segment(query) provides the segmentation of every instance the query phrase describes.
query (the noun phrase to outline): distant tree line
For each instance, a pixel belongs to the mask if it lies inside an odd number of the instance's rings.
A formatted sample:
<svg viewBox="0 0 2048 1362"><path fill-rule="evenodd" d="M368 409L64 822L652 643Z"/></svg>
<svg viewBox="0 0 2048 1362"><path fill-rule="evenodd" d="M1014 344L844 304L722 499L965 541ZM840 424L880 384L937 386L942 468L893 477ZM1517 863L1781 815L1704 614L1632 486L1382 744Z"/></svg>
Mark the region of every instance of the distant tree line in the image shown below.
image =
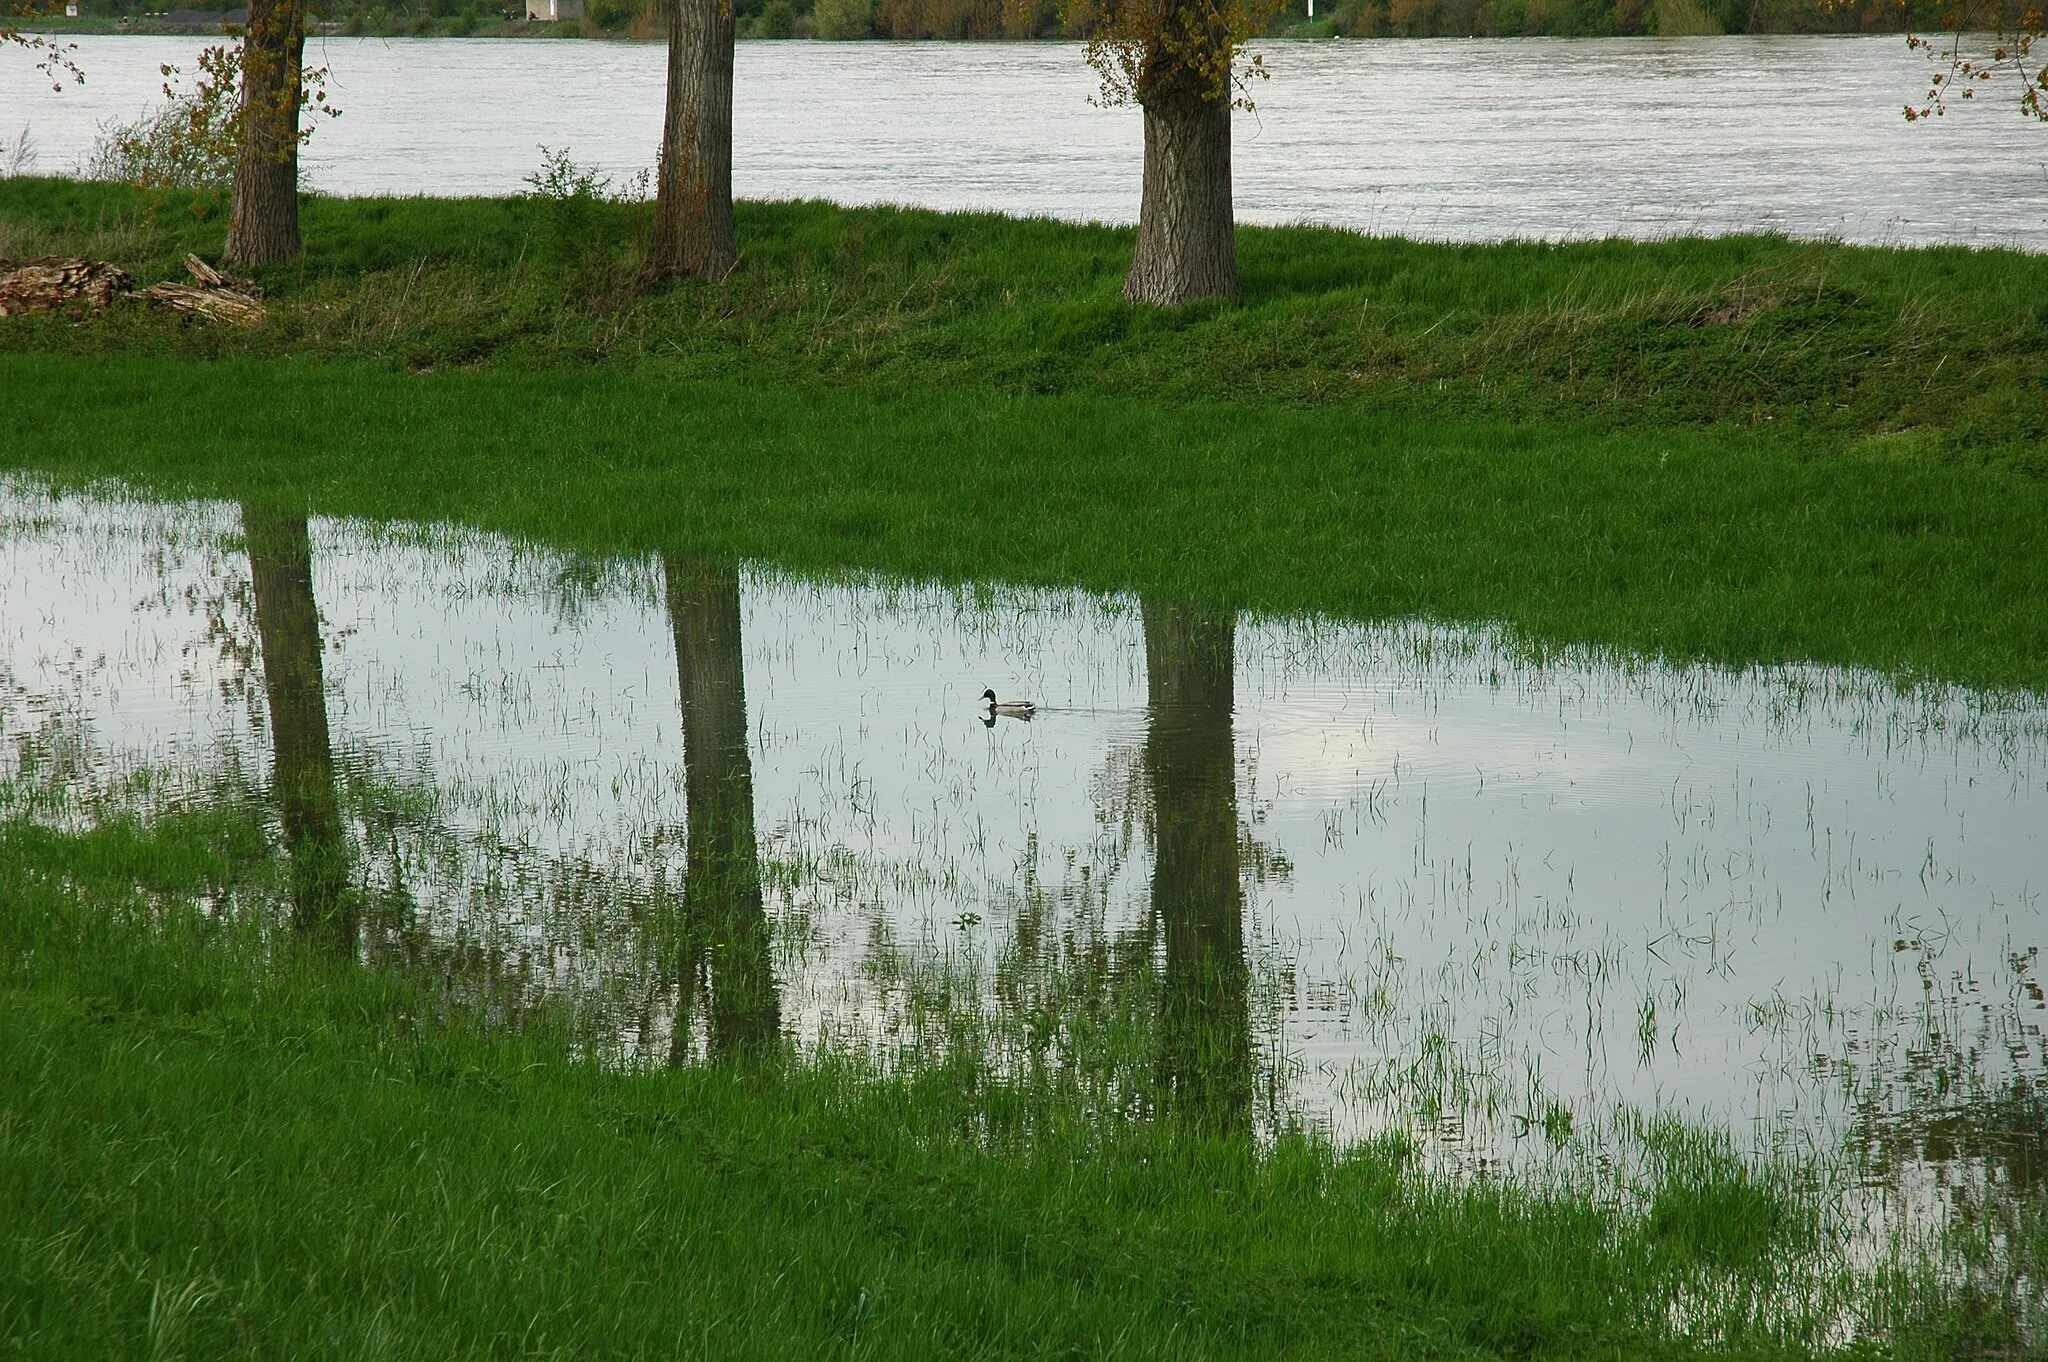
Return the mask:
<svg viewBox="0 0 2048 1362"><path fill-rule="evenodd" d="M1289 0L1265 16L1264 33L1289 37L1674 36L1750 33L1936 32L1952 6L1944 0L1548 0L1317 0L1318 14L1310 20L1304 0ZM1058 0L733 0L737 38L910 39L1090 39L1099 27L1100 5L1094 0L1063 4ZM545 25L525 23L524 0L330 0L308 14L324 31L381 36L461 36L541 29L565 35L653 39L664 33L657 0L588 0L582 20ZM171 6L168 0L85 0L80 9L86 17L133 19ZM241 0L202 0L182 7L211 12L240 7Z"/></svg>
<svg viewBox="0 0 2048 1362"><path fill-rule="evenodd" d="M1321 29L1345 37L1512 36L1596 37L1649 35L1692 36L1738 33L1824 33L1897 32L1938 27L1943 7L1939 0L1854 0L1842 5L1823 0L1341 0Z"/></svg>

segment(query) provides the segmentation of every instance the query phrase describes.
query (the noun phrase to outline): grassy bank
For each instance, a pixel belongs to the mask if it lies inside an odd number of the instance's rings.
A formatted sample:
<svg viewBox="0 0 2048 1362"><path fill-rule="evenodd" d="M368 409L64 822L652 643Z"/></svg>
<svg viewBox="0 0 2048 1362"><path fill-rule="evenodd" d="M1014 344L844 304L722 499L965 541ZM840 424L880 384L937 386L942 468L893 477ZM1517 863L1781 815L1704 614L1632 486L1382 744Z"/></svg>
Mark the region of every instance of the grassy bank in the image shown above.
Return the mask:
<svg viewBox="0 0 2048 1362"><path fill-rule="evenodd" d="M638 207L596 201L311 201L306 262L264 276L275 314L256 332L210 326L125 304L91 319L42 315L0 324L0 461L72 481L111 476L201 494L286 491L325 511L463 520L596 553L671 547L832 568L1132 589L1270 611L1504 620L1541 642L1606 644L1687 659L1834 662L1990 686L2048 685L2048 401L2048 260L2005 252L1863 250L1761 239L1455 248L1307 230L1243 231L1247 303L1170 313L1128 309L1116 299L1129 232L1040 222L792 204L745 206L742 266L729 281L639 297L630 288ZM217 241L220 224L115 187L48 182L0 183L0 241L9 255L68 249L115 258L146 281Z"/></svg>
<svg viewBox="0 0 2048 1362"><path fill-rule="evenodd" d="M531 374L496 369L418 377L365 366L258 360L67 359L0 355L0 444L7 464L76 483L112 475L162 489L232 497L279 493L331 512L400 519L455 519L599 555L677 548L825 571L855 568L949 580L973 577L1150 593L1270 612L1504 620L1538 643L1589 643L1718 662L1817 660L1998 687L2047 685L2048 484L2009 471L1860 452L1817 457L1787 441L1696 430L1602 432L1540 423L1443 423L1340 410L942 392L888 395L857 388L784 389L735 381L684 381L640 370Z"/></svg>
<svg viewBox="0 0 2048 1362"><path fill-rule="evenodd" d="M286 495L328 511L380 518L453 519L601 555L672 547L825 571L853 567L948 580L974 577L1121 589L1271 611L1505 620L1540 642L1590 642L1723 661L1818 659L1992 685L2048 684L2048 484L2006 471L1858 452L1816 459L1785 442L1696 430L1606 432L1489 421L1451 425L1341 410L943 392L912 396L676 379L644 370L532 374L497 369L413 377L377 368L260 360L215 362L0 356L0 434L7 462L78 483L107 475L219 496Z"/></svg>
<svg viewBox="0 0 2048 1362"><path fill-rule="evenodd" d="M1775 1298L1814 1233L1802 1208L1707 1143L1673 1138L1660 1183L1632 1210L1497 1186L1452 1188L1420 1178L1399 1143L1343 1153L1296 1138L1265 1149L1042 1099L1025 1083L943 1066L881 1078L821 1060L620 1074L575 1059L569 1034L538 1017L516 1035L484 1028L443 990L441 969L396 974L322 959L266 925L265 887L280 878L257 807L227 803L71 833L0 823L0 1347L31 1356L1273 1357L1638 1357L1803 1355L1827 1334L1838 1296ZM2012 1339L1996 1305L1898 1282L1853 1298L1852 1314L1898 1357L1949 1356Z"/></svg>
<svg viewBox="0 0 2048 1362"><path fill-rule="evenodd" d="M1738 431L1764 427L1910 457L2048 469L2048 258L2007 251L1858 248L1771 238L1454 246L1304 228L1240 230L1245 305L1133 310L1118 297L1134 236L1129 229L810 203L741 204L741 264L725 282L642 296L632 289L647 207L570 196L559 200L309 200L304 263L263 276L278 316L260 333L208 328L130 308L75 326L70 318L16 319L0 330L0 352L350 358L411 371L480 366L649 368L666 376L800 385L1279 404L1455 421L1488 418L1622 429L1672 425ZM221 203L156 198L118 186L27 179L0 183L0 258L67 250L114 259L145 281L179 276L185 250L213 257L222 241Z"/></svg>

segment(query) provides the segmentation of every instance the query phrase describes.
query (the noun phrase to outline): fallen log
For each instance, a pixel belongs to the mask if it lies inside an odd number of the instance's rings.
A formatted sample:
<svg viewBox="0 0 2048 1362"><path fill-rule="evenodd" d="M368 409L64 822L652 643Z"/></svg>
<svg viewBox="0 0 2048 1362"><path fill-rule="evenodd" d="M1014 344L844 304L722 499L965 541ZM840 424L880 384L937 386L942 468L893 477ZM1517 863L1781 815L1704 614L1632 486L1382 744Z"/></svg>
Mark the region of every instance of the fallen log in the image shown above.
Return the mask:
<svg viewBox="0 0 2048 1362"><path fill-rule="evenodd" d="M151 286L144 295L156 306L193 312L211 319L246 326L260 326L268 315L261 299L261 290L218 271L192 254L185 257L186 268L197 282L192 285L165 282Z"/></svg>
<svg viewBox="0 0 2048 1362"><path fill-rule="evenodd" d="M146 289L145 296L157 306L197 313L210 319L246 326L260 326L267 316L265 307L253 298L228 290L164 282Z"/></svg>
<svg viewBox="0 0 2048 1362"><path fill-rule="evenodd" d="M188 253L184 258L185 267L201 287L231 291L255 300L262 300L263 292L260 286L236 278L208 264L196 255Z"/></svg>
<svg viewBox="0 0 2048 1362"><path fill-rule="evenodd" d="M131 294L135 283L128 274L110 263L78 257L44 257L18 262L0 262L0 317L57 309L72 301L82 301L95 310L109 306L116 297Z"/></svg>

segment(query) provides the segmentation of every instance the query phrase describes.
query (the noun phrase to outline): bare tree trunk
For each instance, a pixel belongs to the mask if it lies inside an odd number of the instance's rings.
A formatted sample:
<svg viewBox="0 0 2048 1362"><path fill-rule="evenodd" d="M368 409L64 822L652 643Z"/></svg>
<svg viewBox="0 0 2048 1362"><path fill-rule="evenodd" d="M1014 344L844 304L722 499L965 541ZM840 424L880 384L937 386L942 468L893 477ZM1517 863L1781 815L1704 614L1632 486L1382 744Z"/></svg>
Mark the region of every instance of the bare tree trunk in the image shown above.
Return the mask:
<svg viewBox="0 0 2048 1362"><path fill-rule="evenodd" d="M1211 99L1184 88L1153 95L1144 105L1145 148L1139 237L1123 295L1130 302L1176 307L1203 297L1236 298L1240 292L1235 252L1231 170L1231 111L1227 93Z"/></svg>
<svg viewBox="0 0 2048 1362"><path fill-rule="evenodd" d="M304 936L343 955L354 955L359 935L354 903L348 887L348 860L336 795L329 726L325 708L321 637L311 572L309 536L305 514L244 503L242 519L250 566L273 751L273 788L290 862L295 926Z"/></svg>
<svg viewBox="0 0 2048 1362"><path fill-rule="evenodd" d="M304 47L304 0L251 0L243 52L241 137L225 256L229 263L256 266L296 259L302 252L298 203L298 139Z"/></svg>
<svg viewBox="0 0 2048 1362"><path fill-rule="evenodd" d="M1162 1105L1180 1120L1208 1133L1230 1135L1249 1132L1253 1081L1232 719L1234 668L1234 616L1143 601L1150 717L1144 760L1153 794L1155 828L1151 907L1165 937L1163 989L1159 1022L1159 1076Z"/></svg>
<svg viewBox="0 0 2048 1362"><path fill-rule="evenodd" d="M683 998L695 995L695 971L701 964L709 970L708 1039L712 1059L752 1059L771 1053L779 1034L779 1004L755 833L751 763L744 687L739 581L735 569L686 564L670 558L665 563L669 613L676 647L683 718L688 834L686 852Z"/></svg>
<svg viewBox="0 0 2048 1362"><path fill-rule="evenodd" d="M653 233L642 277L644 283L677 276L720 279L730 271L737 259L731 184L734 35L733 0L663 0L668 26L667 100Z"/></svg>

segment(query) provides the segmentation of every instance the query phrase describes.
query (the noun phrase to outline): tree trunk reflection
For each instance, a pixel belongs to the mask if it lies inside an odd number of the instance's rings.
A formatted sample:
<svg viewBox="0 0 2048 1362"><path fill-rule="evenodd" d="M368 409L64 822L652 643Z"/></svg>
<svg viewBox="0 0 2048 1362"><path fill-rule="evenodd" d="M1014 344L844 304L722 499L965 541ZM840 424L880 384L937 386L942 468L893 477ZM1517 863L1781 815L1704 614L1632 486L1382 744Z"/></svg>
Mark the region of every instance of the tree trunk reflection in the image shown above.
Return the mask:
<svg viewBox="0 0 2048 1362"><path fill-rule="evenodd" d="M736 569L694 564L665 559L668 606L676 649L682 712L688 817L683 926L679 951L680 994L672 1057L686 1058L692 1020L699 1006L705 1010L710 1054L715 1059L757 1056L773 1049L781 1027L755 833L752 778L744 686L739 580Z"/></svg>
<svg viewBox="0 0 2048 1362"><path fill-rule="evenodd" d="M241 515L250 565L273 752L273 788L290 863L294 922L299 932L340 954L354 954L359 931L338 804L325 699L321 637L313 589L306 515L245 502Z"/></svg>
<svg viewBox="0 0 2048 1362"><path fill-rule="evenodd" d="M1163 1104L1179 1118L1217 1134L1249 1131L1252 1073L1232 726L1234 616L1148 601L1143 606L1150 712L1145 758L1156 818L1151 908L1165 939L1165 975L1160 1014L1159 1075Z"/></svg>

